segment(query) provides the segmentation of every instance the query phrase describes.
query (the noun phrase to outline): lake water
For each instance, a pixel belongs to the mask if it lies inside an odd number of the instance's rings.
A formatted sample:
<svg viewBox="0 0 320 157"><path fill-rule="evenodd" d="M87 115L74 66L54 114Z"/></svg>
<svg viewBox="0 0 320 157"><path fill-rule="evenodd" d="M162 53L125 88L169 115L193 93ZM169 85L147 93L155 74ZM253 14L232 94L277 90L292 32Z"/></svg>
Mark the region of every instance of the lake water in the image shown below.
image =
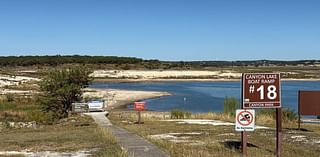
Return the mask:
<svg viewBox="0 0 320 157"><path fill-rule="evenodd" d="M144 83L96 83L91 85L91 87L96 88L110 88L119 89L136 90L159 91L167 91L173 95L154 99L150 99L145 101L147 104L146 108L149 110L162 111L170 111L173 109L181 109L192 112L208 112L223 111L223 101L226 96L231 96L236 98L240 100L240 92L241 82L146 82ZM320 81L281 81L282 87L282 106L286 108L297 110L298 92L300 90L320 90Z"/></svg>

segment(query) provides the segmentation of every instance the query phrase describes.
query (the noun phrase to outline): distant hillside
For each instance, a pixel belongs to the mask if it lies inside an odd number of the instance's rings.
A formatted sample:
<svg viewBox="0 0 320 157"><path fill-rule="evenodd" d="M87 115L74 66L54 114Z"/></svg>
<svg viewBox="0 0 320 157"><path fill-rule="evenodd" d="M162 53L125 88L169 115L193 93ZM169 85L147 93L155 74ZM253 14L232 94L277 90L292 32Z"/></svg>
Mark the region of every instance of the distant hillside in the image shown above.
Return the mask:
<svg viewBox="0 0 320 157"><path fill-rule="evenodd" d="M169 61L149 60L145 60L140 58L130 57L104 56L78 56L80 55L66 56L57 55L55 56L12 56L0 57L0 66L32 66L36 65L53 66L61 65L66 64L80 64L103 65L113 65L113 67L126 70L131 69L195 69L203 69L213 67L244 67L248 66L255 67L282 66L298 66L296 65L305 66L311 66L320 64L320 60L308 60L286 61L263 60L245 61Z"/></svg>
<svg viewBox="0 0 320 157"><path fill-rule="evenodd" d="M43 65L50 65L52 66L64 64L137 64L143 61L142 59L131 57L127 57L105 56L81 56L77 55L69 56L63 56L58 55L54 56L16 56L0 57L0 65L5 66L22 66Z"/></svg>

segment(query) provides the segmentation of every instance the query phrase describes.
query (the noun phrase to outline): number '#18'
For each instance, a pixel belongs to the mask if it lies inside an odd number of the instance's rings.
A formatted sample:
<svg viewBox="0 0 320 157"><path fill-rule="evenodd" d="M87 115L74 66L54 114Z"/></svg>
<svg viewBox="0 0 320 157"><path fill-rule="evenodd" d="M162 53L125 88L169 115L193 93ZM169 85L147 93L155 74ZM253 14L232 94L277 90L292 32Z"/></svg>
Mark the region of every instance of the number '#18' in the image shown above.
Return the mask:
<svg viewBox="0 0 320 157"><path fill-rule="evenodd" d="M273 100L277 98L276 88L277 87L273 85L269 85L267 88L267 98L271 100ZM257 91L260 92L260 99L263 100L264 98L264 85L261 85L258 89L257 87Z"/></svg>

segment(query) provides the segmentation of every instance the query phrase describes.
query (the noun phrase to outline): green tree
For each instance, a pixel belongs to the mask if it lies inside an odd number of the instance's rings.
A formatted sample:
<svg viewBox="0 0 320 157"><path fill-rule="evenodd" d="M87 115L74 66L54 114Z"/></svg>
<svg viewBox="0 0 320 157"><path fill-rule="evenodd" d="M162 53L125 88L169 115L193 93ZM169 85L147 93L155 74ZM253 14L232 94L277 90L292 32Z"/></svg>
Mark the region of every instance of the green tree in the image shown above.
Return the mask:
<svg viewBox="0 0 320 157"><path fill-rule="evenodd" d="M72 103L80 100L82 93L82 89L88 86L92 79L89 75L92 71L83 66L77 66L69 69L57 70L50 71L46 77L40 82L40 89L41 91L40 102L44 110L44 111L53 113L56 118L63 118L67 116L69 111L71 111L72 107Z"/></svg>

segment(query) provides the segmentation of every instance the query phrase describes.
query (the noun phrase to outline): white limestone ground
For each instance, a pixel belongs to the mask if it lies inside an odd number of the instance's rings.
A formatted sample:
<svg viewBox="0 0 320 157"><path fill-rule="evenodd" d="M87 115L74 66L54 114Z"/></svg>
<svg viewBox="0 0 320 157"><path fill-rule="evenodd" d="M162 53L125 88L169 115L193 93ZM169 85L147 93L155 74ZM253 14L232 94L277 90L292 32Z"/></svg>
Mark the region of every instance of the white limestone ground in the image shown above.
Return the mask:
<svg viewBox="0 0 320 157"><path fill-rule="evenodd" d="M107 108L112 108L117 107L124 106L131 103L135 101L143 100L153 98L170 95L171 94L167 92L149 91L140 91L130 90L110 89L102 89L86 88L83 94L83 98L97 98L105 100L108 104Z"/></svg>
<svg viewBox="0 0 320 157"><path fill-rule="evenodd" d="M149 138L159 140L166 140L175 143L186 143L190 145L201 145L206 144L202 141L194 140L190 139L193 137L191 136L199 136L207 133L201 132L187 132L183 133L169 133L150 135L148 136ZM196 119L172 119L168 120L161 120L164 121L175 122L179 124L193 124L204 125L223 126L234 126L235 124L230 122L226 122L218 120L197 119ZM217 135L219 136L235 136L235 134L233 133L226 133L222 134ZM260 126L256 126L256 129L271 129L268 127Z"/></svg>
<svg viewBox="0 0 320 157"><path fill-rule="evenodd" d="M242 73L238 73L231 71L204 71L206 70L199 71L195 71L191 70L187 71L183 70L167 70L163 71L159 70L96 70L90 75L93 77L98 78L102 78L106 77L111 78L118 78L139 79L147 79L168 78L176 78L193 77L195 78L200 77L198 78L205 77L212 77L231 78L240 78L241 74Z"/></svg>
<svg viewBox="0 0 320 157"><path fill-rule="evenodd" d="M85 151L85 150L74 152L52 152L48 151L38 152L33 152L26 150L22 151L0 151L0 155L12 156L13 155L21 155L27 157L84 157L91 156L91 155L90 151Z"/></svg>
<svg viewBox="0 0 320 157"><path fill-rule="evenodd" d="M187 143L191 145L198 145L205 144L201 141L195 140L191 140L191 137L194 136L198 136L206 133L200 132L187 132L185 133L168 133L152 135L147 136L152 139L161 140L167 140L174 143Z"/></svg>
<svg viewBox="0 0 320 157"><path fill-rule="evenodd" d="M1 75L0 76L0 95L11 94L29 95L37 93L37 92L30 90L21 90L5 89L5 87L10 86L17 86L30 82L35 82L40 81L40 79L31 77L21 76L2 75Z"/></svg>
<svg viewBox="0 0 320 157"><path fill-rule="evenodd" d="M221 121L219 120L214 120L198 119L172 119L168 120L164 120L164 121L168 121L175 122L179 124L194 124L205 125L222 126L232 126L236 124L234 123ZM259 126L257 125L256 124L255 129L271 129L271 128L263 126Z"/></svg>
<svg viewBox="0 0 320 157"><path fill-rule="evenodd" d="M34 81L40 81L40 79L31 77L21 76L16 76L4 75L0 75L0 87L2 87L14 85L20 85L27 82Z"/></svg>

